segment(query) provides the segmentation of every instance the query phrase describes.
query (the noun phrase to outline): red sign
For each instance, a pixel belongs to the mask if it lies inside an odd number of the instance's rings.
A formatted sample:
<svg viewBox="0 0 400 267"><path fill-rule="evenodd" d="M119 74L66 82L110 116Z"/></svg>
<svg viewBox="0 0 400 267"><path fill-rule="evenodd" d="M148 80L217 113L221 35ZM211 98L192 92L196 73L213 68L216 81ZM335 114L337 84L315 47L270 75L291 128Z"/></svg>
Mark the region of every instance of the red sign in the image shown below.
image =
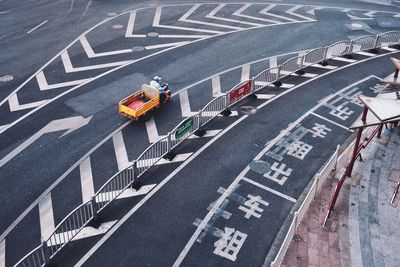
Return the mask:
<svg viewBox="0 0 400 267"><path fill-rule="evenodd" d="M251 93L251 80L250 80L245 83L231 91L229 97L230 95L230 104L237 102L245 96Z"/></svg>

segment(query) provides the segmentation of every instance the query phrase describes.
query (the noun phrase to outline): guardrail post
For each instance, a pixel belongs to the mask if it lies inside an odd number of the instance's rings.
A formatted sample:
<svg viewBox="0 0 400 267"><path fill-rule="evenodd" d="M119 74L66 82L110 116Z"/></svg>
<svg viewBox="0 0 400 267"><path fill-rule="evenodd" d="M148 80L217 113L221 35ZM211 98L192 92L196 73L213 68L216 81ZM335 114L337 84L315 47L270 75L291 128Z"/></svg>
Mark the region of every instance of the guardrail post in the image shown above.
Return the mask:
<svg viewBox="0 0 400 267"><path fill-rule="evenodd" d="M378 45L380 37L380 35L376 35L376 38L374 44L373 49L370 49L369 52L373 53L378 54Z"/></svg>
<svg viewBox="0 0 400 267"><path fill-rule="evenodd" d="M294 219L293 217L294 223L294 228L295 226L294 232L297 233L298 223L298 211L295 211L294 214Z"/></svg>
<svg viewBox="0 0 400 267"><path fill-rule="evenodd" d="M44 260L45 266L49 264L50 260L51 252L50 252L46 241L42 239L42 243L41 241L42 246L41 249L43 253Z"/></svg>
<svg viewBox="0 0 400 267"><path fill-rule="evenodd" d="M323 56L323 60L319 63L320 65L325 66L329 64L326 62L327 58L327 54L329 47L327 46L326 45Z"/></svg>
<svg viewBox="0 0 400 267"><path fill-rule="evenodd" d="M171 137L172 133L170 131L167 136L167 152L165 156L164 157L164 158L169 160L171 161L175 156L173 152L172 154L172 144Z"/></svg>
<svg viewBox="0 0 400 267"><path fill-rule="evenodd" d="M304 57L306 56L302 55L300 58L300 62L299 66L300 64L300 69L295 72L297 75L301 76L305 74L304 69L303 71L304 65Z"/></svg>
<svg viewBox="0 0 400 267"><path fill-rule="evenodd" d="M351 53L352 53L353 45L353 40L351 40L349 45L349 49L348 53L346 53L343 57L350 59L354 58L353 57Z"/></svg>
<svg viewBox="0 0 400 267"><path fill-rule="evenodd" d="M98 208L96 200L96 196L94 196L91 198L91 202L93 213L93 218L90 220L89 225L97 229L101 224L100 218L98 212Z"/></svg>
<svg viewBox="0 0 400 267"><path fill-rule="evenodd" d="M337 167L338 160L339 156L339 152L340 146L338 143L335 153L335 162L334 169L332 169L336 171Z"/></svg>
<svg viewBox="0 0 400 267"><path fill-rule="evenodd" d="M131 187L135 189L135 190L139 190L141 188L142 184L142 182L138 181L137 178L139 175L137 167L137 161L135 161L137 160L133 161L132 166L133 179L131 185Z"/></svg>
<svg viewBox="0 0 400 267"><path fill-rule="evenodd" d="M195 135L200 137L205 136L203 135L207 132L203 129L201 129L202 125L202 112L204 111L200 110L198 113L198 127L196 131L194 133Z"/></svg>
<svg viewBox="0 0 400 267"><path fill-rule="evenodd" d="M229 92L225 93L225 108L221 113L223 116L228 117L230 115L231 115L232 112L229 110L230 96L230 95Z"/></svg>
<svg viewBox="0 0 400 267"><path fill-rule="evenodd" d="M281 65L279 65L277 71L277 77L276 81L271 84L274 84L274 86L279 87L282 85L282 81L281 83L280 78Z"/></svg>

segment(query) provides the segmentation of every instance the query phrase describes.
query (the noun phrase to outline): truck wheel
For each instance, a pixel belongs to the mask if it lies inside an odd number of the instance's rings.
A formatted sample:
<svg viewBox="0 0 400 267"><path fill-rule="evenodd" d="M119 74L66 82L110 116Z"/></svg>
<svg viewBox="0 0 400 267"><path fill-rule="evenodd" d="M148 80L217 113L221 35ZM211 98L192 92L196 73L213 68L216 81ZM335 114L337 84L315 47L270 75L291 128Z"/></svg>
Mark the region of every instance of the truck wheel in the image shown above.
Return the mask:
<svg viewBox="0 0 400 267"><path fill-rule="evenodd" d="M145 122L149 120L152 116L152 112L150 111L149 111L141 117L141 121Z"/></svg>

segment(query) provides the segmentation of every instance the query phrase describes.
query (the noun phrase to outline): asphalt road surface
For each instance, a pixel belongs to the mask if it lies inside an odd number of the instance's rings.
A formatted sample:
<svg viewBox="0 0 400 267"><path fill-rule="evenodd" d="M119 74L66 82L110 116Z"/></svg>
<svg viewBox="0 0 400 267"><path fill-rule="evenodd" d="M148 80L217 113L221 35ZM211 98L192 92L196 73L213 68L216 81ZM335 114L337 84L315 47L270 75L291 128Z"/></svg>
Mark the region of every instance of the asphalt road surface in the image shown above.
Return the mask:
<svg viewBox="0 0 400 267"><path fill-rule="evenodd" d="M4 53L0 57L0 202L0 266L11 266L51 234L57 224L73 209L90 198L107 180L139 155L152 143L172 130L181 120L194 114L215 97L227 91L236 84L305 51L365 35L376 34L399 29L400 23L398 6L355 1L333 3L312 1L306 4L294 1L270 3L263 2L197 3L186 1L120 1L111 3L107 1L0 1L0 20L5 23L0 33L0 42ZM362 110L356 95L375 95L381 79L391 73L390 56L399 57L395 49L380 50L378 55L356 54L352 60L330 60L328 67L307 67L305 75L286 77L281 88L270 86L261 90L257 100L246 100L228 117L220 117L207 125L205 137L187 140L177 148L175 159L156 166L141 179L144 185L134 196L120 199L107 208L101 218L102 225L68 245L54 260L61 266L84 264L90 266L163 265L262 265L275 248L277 232L286 230L288 219L310 180L339 144L343 143L353 134L347 129ZM171 102L160 108L148 122L131 122L117 113L117 102L151 80L154 75L160 75L169 82L173 95ZM223 254L223 232L236 234L237 242L234 254ZM257 160L268 163L276 173L267 174L247 167ZM303 153L298 153L286 147L294 141ZM257 111L249 116L243 113L245 109ZM216 200L219 205L217 211L211 209ZM338 113L337 108L348 107Z"/></svg>

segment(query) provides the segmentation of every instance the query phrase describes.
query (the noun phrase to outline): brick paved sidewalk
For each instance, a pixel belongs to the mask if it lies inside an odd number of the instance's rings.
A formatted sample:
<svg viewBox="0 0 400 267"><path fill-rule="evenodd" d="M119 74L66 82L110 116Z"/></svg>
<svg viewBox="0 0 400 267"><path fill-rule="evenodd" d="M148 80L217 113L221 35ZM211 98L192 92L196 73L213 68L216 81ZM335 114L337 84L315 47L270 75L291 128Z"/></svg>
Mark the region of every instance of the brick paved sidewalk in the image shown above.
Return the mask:
<svg viewBox="0 0 400 267"><path fill-rule="evenodd" d="M340 192L335 208L325 228L322 227L327 208L339 175L341 174L345 165L344 160L339 162L336 177L329 177L323 187L320 193L315 199L301 223L296 234L291 243L281 266L400 266L400 208L398 204L400 200L400 191L393 204L390 204L391 197L400 178L400 129L396 128L395 132L384 131L380 139L375 138L362 153L363 161L357 160L352 176L347 179Z"/></svg>

